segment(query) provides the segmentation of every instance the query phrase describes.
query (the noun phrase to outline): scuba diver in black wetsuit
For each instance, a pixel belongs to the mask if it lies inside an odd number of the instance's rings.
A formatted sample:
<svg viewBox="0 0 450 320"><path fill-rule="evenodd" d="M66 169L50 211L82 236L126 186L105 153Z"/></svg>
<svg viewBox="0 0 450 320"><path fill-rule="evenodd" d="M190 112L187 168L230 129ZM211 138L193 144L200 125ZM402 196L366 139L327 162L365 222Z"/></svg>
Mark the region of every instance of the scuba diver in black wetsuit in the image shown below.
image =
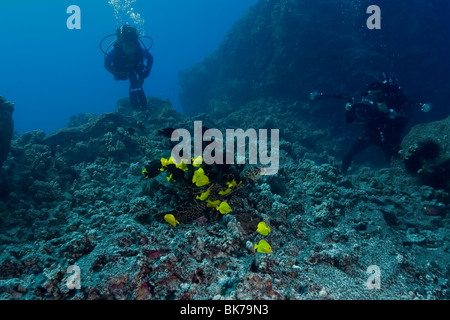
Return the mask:
<svg viewBox="0 0 450 320"><path fill-rule="evenodd" d="M365 128L364 133L358 137L344 157L342 163L342 172L346 173L352 161L353 157L368 147L374 145L379 146L383 151L386 158L390 162L391 157L398 155L402 138L402 134L409 120L411 113L411 102L401 90L399 86L387 80L382 82L374 82L368 85L366 92L362 94L362 100L357 103L353 103L347 102L346 107L347 112L346 117L347 123L357 122L363 124Z"/></svg>
<svg viewBox="0 0 450 320"><path fill-rule="evenodd" d="M416 102L411 100L404 94L394 78L388 76L383 72L384 81L374 81L367 86L367 91L361 94L359 99L349 94L333 94L320 92L316 90L310 93L310 100L317 101L323 98L342 99L347 101L345 107L347 111L346 116L346 123L356 122L364 125L365 129L364 133L360 135L343 158L341 170L346 173L351 164L353 157L368 147L374 145L379 146L383 151L385 156L389 162L393 156L397 156L400 150L400 146L403 136L403 132L408 123L414 107L418 108L424 113L430 112L432 108L432 104L424 101L420 102Z"/></svg>
<svg viewBox="0 0 450 320"><path fill-rule="evenodd" d="M114 34L107 36L101 41L100 48L105 56L105 68L114 75L114 80L130 80L129 96L132 107L135 109L147 107L147 100L142 86L145 78L149 77L153 62L153 57L149 52L151 45L148 49L139 36L136 29L127 25L122 25L116 30L117 39L112 42L104 52L101 46L104 40Z"/></svg>

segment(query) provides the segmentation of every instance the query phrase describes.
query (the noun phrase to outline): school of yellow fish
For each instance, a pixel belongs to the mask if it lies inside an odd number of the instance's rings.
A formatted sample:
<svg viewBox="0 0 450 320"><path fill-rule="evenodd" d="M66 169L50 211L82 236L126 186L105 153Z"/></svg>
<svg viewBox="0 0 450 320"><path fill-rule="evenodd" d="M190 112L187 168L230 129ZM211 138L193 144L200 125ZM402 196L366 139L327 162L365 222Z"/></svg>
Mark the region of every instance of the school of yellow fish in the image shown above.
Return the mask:
<svg viewBox="0 0 450 320"><path fill-rule="evenodd" d="M215 200L216 201L207 200L210 194L210 188L204 192L196 196L196 199L202 201L207 201L207 207L214 208L222 214L226 214L232 211L231 207L225 201ZM201 167L204 159L200 156L195 159L192 157L192 165L198 169L194 173L192 180L192 183L199 187L207 185L210 183L209 178L206 176L204 171ZM164 171L168 165L174 165L179 169L184 171L188 170L187 165L187 160L184 159L178 164L174 158L170 157L169 159L163 158L161 160L162 168L159 170ZM261 253L273 253L272 249L269 243L265 240L261 239L258 244L254 243L254 251ZM270 227L263 221L258 224L256 231L261 234L266 236L271 232ZM163 219L175 228L179 222L173 214L166 214ZM227 189L219 192L218 195L226 195L232 191L232 188L239 184L233 179L231 182L227 182ZM173 180L172 174L168 174L167 181ZM144 175L147 172L143 171Z"/></svg>

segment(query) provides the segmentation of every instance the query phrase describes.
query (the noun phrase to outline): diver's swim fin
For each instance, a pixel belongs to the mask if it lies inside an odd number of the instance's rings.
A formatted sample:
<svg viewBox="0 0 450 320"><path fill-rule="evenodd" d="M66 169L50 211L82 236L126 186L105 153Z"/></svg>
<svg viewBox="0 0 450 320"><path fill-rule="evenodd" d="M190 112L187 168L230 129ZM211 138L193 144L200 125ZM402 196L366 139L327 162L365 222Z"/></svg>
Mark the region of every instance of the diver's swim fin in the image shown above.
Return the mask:
<svg viewBox="0 0 450 320"><path fill-rule="evenodd" d="M147 100L143 89L141 88L133 88L135 89L130 88L129 92L129 96L131 104L134 110L135 109L142 108L146 108L147 106Z"/></svg>

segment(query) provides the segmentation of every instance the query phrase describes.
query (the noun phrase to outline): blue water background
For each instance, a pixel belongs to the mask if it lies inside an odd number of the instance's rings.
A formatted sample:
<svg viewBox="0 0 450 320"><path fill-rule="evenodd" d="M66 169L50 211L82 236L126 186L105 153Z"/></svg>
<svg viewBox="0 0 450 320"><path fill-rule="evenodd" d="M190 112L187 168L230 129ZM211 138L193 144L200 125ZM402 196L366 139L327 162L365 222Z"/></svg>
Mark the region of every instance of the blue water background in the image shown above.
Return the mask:
<svg viewBox="0 0 450 320"><path fill-rule="evenodd" d="M103 68L103 55L99 49L99 42L105 36L114 32L119 23L129 23L133 25L134 21L126 13L116 18L113 8L106 0L37 1L3 0L0 3L0 94L15 104L14 114L15 130L19 133L40 129L48 134L65 126L72 115L89 112L97 114L114 111L117 99L128 96L129 81L117 81ZM170 100L176 109L182 110L178 99L178 71L189 67L202 60L209 54L218 48L228 30L257 0L138 0L131 6L143 19L143 32L154 39L154 45L151 52L154 57L154 62L151 74L144 84L144 89L147 95ZM69 5L78 5L81 10L81 30L69 30L65 24L70 15L66 12Z"/></svg>

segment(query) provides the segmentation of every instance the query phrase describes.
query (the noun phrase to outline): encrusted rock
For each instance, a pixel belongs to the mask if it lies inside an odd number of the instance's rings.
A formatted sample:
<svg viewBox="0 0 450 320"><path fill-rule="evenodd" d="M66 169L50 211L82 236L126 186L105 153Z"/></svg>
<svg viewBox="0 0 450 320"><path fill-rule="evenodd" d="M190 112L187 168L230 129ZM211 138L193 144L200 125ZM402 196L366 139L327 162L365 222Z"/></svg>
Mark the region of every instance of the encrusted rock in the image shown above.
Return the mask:
<svg viewBox="0 0 450 320"><path fill-rule="evenodd" d="M3 163L8 155L10 147L13 131L14 126L12 118L12 114L14 109L14 104L10 102L6 101L4 97L0 96L0 170L1 170Z"/></svg>
<svg viewBox="0 0 450 320"><path fill-rule="evenodd" d="M401 155L407 170L418 177L424 184L429 185L437 189L443 189L450 193L450 116L445 119L433 122L420 124L413 127L403 140L401 144L402 149Z"/></svg>

